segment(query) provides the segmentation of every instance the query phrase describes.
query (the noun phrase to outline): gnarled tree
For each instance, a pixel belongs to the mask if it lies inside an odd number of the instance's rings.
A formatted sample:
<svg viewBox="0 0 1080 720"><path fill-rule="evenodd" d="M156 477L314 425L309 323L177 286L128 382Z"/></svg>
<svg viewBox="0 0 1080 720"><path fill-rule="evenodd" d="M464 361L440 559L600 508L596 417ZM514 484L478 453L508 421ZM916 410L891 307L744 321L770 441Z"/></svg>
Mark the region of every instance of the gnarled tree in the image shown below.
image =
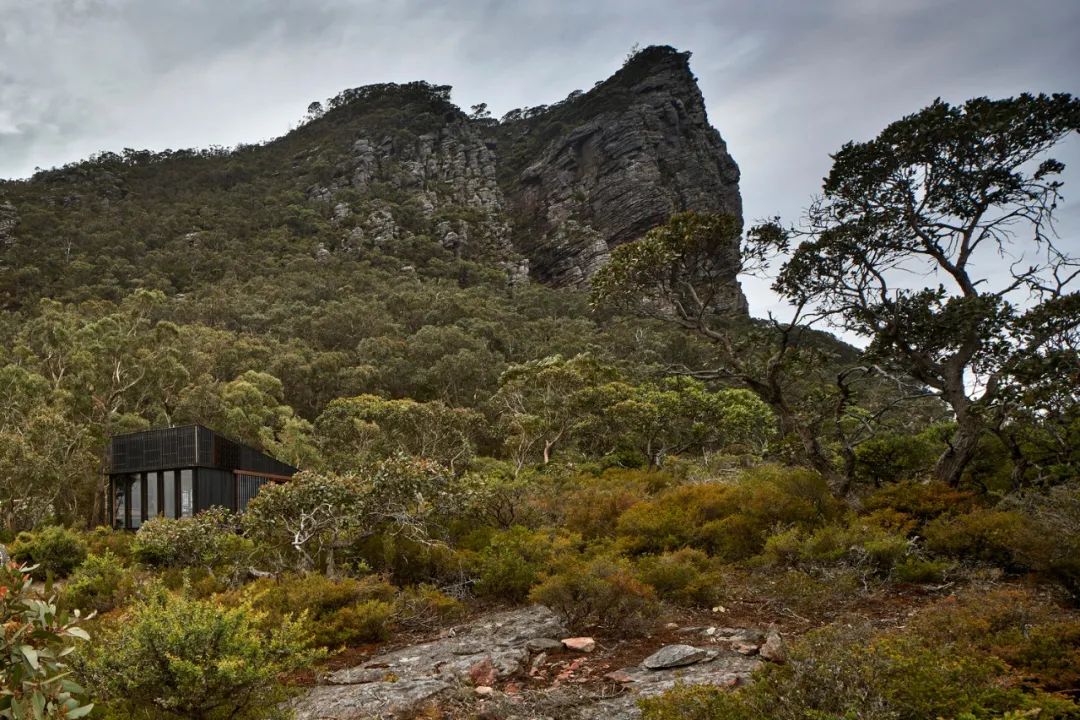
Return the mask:
<svg viewBox="0 0 1080 720"><path fill-rule="evenodd" d="M958 426L934 471L938 478L956 486L983 433L1007 428L1025 386L1036 383L1071 353L1080 317L1080 297L1074 289L1080 263L1057 243L1052 218L1060 198L1062 163L1045 155L1059 142L1080 128L1080 101L1066 94L1023 96L1000 100L977 98L958 106L939 101L892 124L870 142L848 143L836 154L821 197L808 211L804 238L781 271L774 288L797 304L814 306L838 327L870 339L869 355L892 362L941 397L951 408Z"/></svg>

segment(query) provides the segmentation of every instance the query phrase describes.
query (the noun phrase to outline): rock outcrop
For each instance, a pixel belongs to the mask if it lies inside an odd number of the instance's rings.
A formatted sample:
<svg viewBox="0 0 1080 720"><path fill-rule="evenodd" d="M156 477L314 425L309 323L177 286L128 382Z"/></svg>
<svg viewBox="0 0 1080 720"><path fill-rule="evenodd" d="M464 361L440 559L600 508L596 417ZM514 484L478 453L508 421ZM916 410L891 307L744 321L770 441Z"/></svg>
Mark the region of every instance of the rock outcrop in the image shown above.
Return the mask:
<svg viewBox="0 0 1080 720"><path fill-rule="evenodd" d="M492 142L483 138L478 129L465 118L452 115L444 125L414 137L406 133L395 136L386 134L358 136L335 169L334 181L326 185L316 185L308 189L309 199L331 203L334 221L345 229L343 247L355 250L368 244L381 247L412 234L412 230L401 225L389 202L377 198L390 190L396 193L427 222L423 229L446 249L460 253L471 243L479 243L501 256L509 256L509 226L506 220L506 203L496 179L496 159ZM361 200L343 201L344 196Z"/></svg>
<svg viewBox="0 0 1080 720"><path fill-rule="evenodd" d="M542 606L531 607L490 615L447 633L446 637L377 656L362 665L332 673L327 680L328 684L314 688L292 704L297 720L354 720L385 717L412 717L432 698L456 686L468 683L485 685L524 671L530 655L529 644L534 641L566 636L566 629L554 613Z"/></svg>
<svg viewBox="0 0 1080 720"><path fill-rule="evenodd" d="M588 92L575 94L562 103L518 119L508 118L500 125L498 151L503 189L519 218L518 247L530 259L535 276L556 285L584 286L592 274L607 261L609 248L638 238L675 212L690 210L728 213L741 217L742 207L738 186L739 170L718 131L708 123L703 98L688 65L689 54L665 47L651 47L638 53L615 75Z"/></svg>
<svg viewBox="0 0 1080 720"><path fill-rule="evenodd" d="M335 672L289 704L298 720L361 720L425 716L451 706L459 710L472 708L468 716L501 717L510 720L604 720L641 717L636 701L668 691L677 684L705 684L729 689L743 684L763 661L737 651L734 643L759 641L765 634L749 629L697 628L699 645L676 644L651 649L639 664L610 671L610 659L592 638L563 638L566 630L559 618L544 606L534 606L486 615L442 633L439 638L375 656L358 666ZM588 640L592 653L570 640Z"/></svg>
<svg viewBox="0 0 1080 720"><path fill-rule="evenodd" d="M326 116L346 128L344 153L334 158L330 179L307 188L308 198L324 205L342 232L341 249L356 252L424 235L457 254L492 259L502 265L512 285L526 275L556 286L587 287L593 274L609 260L612 247L635 240L679 211L722 212L742 217L738 169L718 131L709 124L701 92L689 66L690 53L652 46L636 54L616 73L587 92L576 92L557 104L510 112L501 121L465 115L440 94L444 88L428 87L432 104L419 103L413 85L358 88L336 112L348 114L348 119ZM735 276L739 249L735 242L723 259L732 258L728 288L720 293L729 312L745 313L746 302ZM402 112L417 120L418 127L392 127L382 120L388 112ZM322 149L315 148L307 158L315 165L324 161Z"/></svg>

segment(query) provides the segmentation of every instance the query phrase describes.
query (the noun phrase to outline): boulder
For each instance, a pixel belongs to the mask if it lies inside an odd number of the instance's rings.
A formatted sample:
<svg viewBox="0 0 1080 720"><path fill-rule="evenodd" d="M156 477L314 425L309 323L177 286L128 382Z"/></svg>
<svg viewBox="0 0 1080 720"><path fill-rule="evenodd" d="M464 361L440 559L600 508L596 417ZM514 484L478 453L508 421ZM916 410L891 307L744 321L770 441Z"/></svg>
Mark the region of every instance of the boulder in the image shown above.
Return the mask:
<svg viewBox="0 0 1080 720"><path fill-rule="evenodd" d="M786 659L786 648L783 639L777 631L771 630L767 635L765 640L759 649L759 655L764 659L774 662L783 663Z"/></svg>
<svg viewBox="0 0 1080 720"><path fill-rule="evenodd" d="M683 644L667 645L642 661L643 666L651 670L659 670L687 666L704 660L707 654L706 650Z"/></svg>
<svg viewBox="0 0 1080 720"><path fill-rule="evenodd" d="M538 653L556 651L565 649L561 641L551 638L535 638L527 642L526 646L530 651Z"/></svg>

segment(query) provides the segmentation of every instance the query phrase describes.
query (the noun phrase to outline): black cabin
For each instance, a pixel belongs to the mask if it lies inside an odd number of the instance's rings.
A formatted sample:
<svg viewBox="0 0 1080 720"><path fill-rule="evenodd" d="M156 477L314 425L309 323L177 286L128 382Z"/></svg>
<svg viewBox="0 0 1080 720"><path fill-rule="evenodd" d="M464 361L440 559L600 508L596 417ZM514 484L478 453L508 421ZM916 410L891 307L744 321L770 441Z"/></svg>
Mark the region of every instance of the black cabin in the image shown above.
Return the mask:
<svg viewBox="0 0 1080 720"><path fill-rule="evenodd" d="M213 506L221 506L237 512L244 510L264 483L291 479L297 469L243 444L236 442L200 425L187 425L112 436L110 444L110 522L116 528L137 529L145 520L159 516L174 518L188 517Z"/></svg>

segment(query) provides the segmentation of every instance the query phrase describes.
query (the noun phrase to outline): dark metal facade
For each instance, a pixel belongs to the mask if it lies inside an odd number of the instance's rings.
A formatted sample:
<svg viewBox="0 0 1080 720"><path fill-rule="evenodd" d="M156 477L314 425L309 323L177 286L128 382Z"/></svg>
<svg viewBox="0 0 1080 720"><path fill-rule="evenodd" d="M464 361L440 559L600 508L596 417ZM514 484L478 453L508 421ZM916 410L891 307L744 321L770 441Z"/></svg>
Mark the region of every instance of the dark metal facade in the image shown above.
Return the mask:
<svg viewBox="0 0 1080 720"><path fill-rule="evenodd" d="M186 517L216 505L242 512L263 484L289 479L298 469L202 426L190 425L114 436L110 442L110 520L115 527L135 529L148 519L157 516Z"/></svg>

